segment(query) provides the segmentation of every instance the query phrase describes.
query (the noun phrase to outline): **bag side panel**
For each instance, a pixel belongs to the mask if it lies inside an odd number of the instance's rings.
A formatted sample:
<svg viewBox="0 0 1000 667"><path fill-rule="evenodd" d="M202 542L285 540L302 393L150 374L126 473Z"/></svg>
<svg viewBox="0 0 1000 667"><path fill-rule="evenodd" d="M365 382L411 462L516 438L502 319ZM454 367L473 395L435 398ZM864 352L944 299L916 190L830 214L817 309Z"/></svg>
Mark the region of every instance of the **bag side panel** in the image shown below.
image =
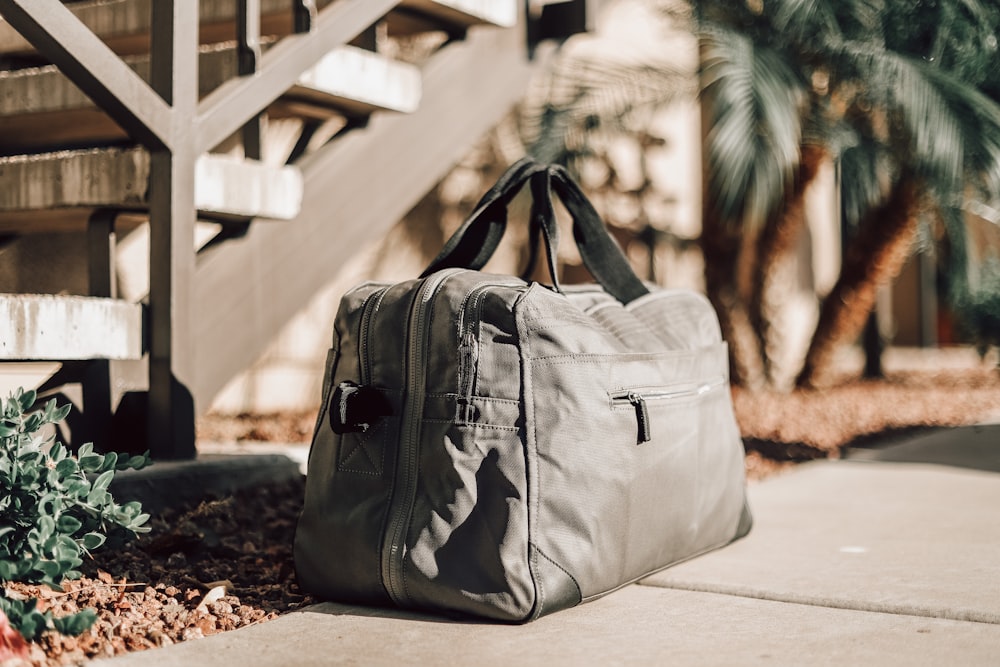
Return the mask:
<svg viewBox="0 0 1000 667"><path fill-rule="evenodd" d="M513 621L525 619L534 604L534 588L527 562L527 511L521 412L519 405L520 384L517 342L512 309L519 292L494 284L498 277L465 271L450 278L436 296L430 323L431 332L419 458L419 476L407 537L404 573L407 596L415 606ZM470 410L459 411L458 398L467 388L481 390L472 395ZM457 362L461 345L465 344L466 363ZM469 350L469 333L475 334L475 350Z"/></svg>
<svg viewBox="0 0 1000 667"><path fill-rule="evenodd" d="M729 404L726 347L712 339L699 349L667 349L661 340L658 352L648 351L655 334L622 336L621 329L609 331L606 324L582 314L565 297L533 288L519 307L526 394L526 437L534 492L531 545L551 564L546 571L566 573L576 583L584 600L604 593L671 564L727 542L734 538L744 504L743 452ZM642 443L637 406L626 397L643 393L644 417L650 440ZM565 575L561 581L539 582L539 588L566 588ZM641 351L622 352L632 339L638 341Z"/></svg>
<svg viewBox="0 0 1000 667"><path fill-rule="evenodd" d="M364 363L376 371L366 383L380 389L393 408L393 415L381 418L366 432L338 434L333 432L329 419L330 406L326 403L321 409L310 451L304 503L295 536L295 560L297 576L303 589L325 599L383 605L391 603L381 582L380 555L386 513L391 493L402 396L398 379L391 376L395 363L384 358L401 356L402 336L399 331L380 324L385 321L404 322L412 295L407 283L389 288L371 320L372 330L361 340L362 318L367 298L384 286L364 285L343 296L335 323L333 366L327 372L328 384L322 391L328 402L333 388L343 381L361 382Z"/></svg>

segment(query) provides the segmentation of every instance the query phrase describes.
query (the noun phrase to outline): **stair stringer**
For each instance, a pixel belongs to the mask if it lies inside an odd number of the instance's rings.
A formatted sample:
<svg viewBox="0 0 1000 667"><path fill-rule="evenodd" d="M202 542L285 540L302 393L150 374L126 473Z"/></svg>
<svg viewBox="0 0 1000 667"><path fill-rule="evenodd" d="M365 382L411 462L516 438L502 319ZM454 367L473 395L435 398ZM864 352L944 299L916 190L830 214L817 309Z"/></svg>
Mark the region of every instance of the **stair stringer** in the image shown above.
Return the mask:
<svg viewBox="0 0 1000 667"><path fill-rule="evenodd" d="M423 96L419 109L408 115L373 115L367 127L355 130L299 161L305 188L300 216L281 225L254 224L246 236L200 257L196 269L192 341L194 345L194 377L190 387L199 413L207 409L212 399L233 378L253 364L279 332L365 243L385 233L449 172L474 142L494 127L523 95L533 72L545 62L547 54L538 52L529 61L522 29L486 29L470 31L466 40L448 45L423 67Z"/></svg>

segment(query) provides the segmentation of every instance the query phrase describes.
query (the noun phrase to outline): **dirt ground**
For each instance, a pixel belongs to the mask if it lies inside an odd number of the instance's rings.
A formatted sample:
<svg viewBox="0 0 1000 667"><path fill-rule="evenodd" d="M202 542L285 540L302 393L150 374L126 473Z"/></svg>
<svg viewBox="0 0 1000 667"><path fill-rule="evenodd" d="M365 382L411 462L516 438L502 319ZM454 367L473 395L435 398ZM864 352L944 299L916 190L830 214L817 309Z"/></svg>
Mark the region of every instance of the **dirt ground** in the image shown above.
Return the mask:
<svg viewBox="0 0 1000 667"><path fill-rule="evenodd" d="M96 554L81 580L68 583L64 592L17 585L7 587L9 595L35 595L58 615L88 606L98 610L100 618L93 629L79 638L49 636L35 648L28 664L42 666L78 664L90 658L140 650L206 636L263 621L312 602L295 586L291 547L303 490L301 480L231 497L207 500L196 506L167 511L153 520L153 532L116 552ZM844 366L844 378L828 390L787 394L734 391L736 415L747 445L747 473L752 482L783 471L806 459L839 456L844 447L896 432L938 426L962 425L1000 418L1000 377L995 358L980 359L969 350L926 352L890 350L885 358L887 375L885 379L864 381L851 378L860 360L849 360ZM199 422L199 437L202 441L307 443L312 431L315 410L294 414L266 415L210 415Z"/></svg>

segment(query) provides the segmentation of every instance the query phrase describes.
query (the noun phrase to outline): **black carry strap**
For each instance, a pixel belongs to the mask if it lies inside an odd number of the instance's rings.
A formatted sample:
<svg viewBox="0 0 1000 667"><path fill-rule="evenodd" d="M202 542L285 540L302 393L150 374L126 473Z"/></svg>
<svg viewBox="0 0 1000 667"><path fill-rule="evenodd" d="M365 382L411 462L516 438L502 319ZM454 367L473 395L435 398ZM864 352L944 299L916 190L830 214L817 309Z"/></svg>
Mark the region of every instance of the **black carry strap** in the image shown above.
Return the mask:
<svg viewBox="0 0 1000 667"><path fill-rule="evenodd" d="M498 180L496 184L486 192L474 208L471 214L448 240L438 255L423 273L421 278L442 269L458 267L480 270L494 253L506 229L507 219L507 207L531 175L544 170L544 166L529 158L522 158L508 169Z"/></svg>
<svg viewBox="0 0 1000 667"><path fill-rule="evenodd" d="M529 270L535 265L538 233L542 234L547 254L548 264L556 289L556 262L558 243L558 229L551 200L551 191L555 191L572 217L574 238L584 263L597 282L610 294L623 303L627 303L649 292L632 270L620 248L610 235L597 212L564 167L557 165L544 166L525 157L513 165L484 196L469 217L447 242L442 250L421 276L426 276L443 268L458 267L480 270L496 250L506 228L508 205L527 180L531 180L532 206L529 235L532 247Z"/></svg>
<svg viewBox="0 0 1000 667"><path fill-rule="evenodd" d="M649 293L648 289L636 275L621 249L610 234L599 214L566 169L559 165L549 166L552 175L552 187L572 217L574 238L584 264L595 279L606 291L622 303L626 304Z"/></svg>

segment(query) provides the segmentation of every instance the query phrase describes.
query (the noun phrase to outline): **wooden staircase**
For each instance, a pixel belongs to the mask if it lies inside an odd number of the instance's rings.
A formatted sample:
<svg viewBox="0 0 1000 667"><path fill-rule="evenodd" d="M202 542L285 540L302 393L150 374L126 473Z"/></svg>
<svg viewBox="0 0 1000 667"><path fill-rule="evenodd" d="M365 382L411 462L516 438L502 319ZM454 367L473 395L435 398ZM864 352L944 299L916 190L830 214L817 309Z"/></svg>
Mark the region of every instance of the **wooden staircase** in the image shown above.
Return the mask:
<svg viewBox="0 0 1000 667"><path fill-rule="evenodd" d="M253 363L280 329L364 242L382 233L405 214L519 98L543 57L533 57L540 41L583 29L594 0L200 0L0 0L0 259L5 243L50 234L75 234L87 266L87 295L0 294L0 361L58 360L63 366L41 389L52 391L67 383L81 383L84 420L72 439L124 450L149 449L157 459L194 457L194 418L230 379ZM117 299L114 255L119 235L149 221L148 295L138 304ZM390 60L378 45L431 32L440 36L440 46L420 65ZM206 220L216 225L214 239L195 244L195 228ZM289 137L281 150L264 150L278 131Z"/></svg>

